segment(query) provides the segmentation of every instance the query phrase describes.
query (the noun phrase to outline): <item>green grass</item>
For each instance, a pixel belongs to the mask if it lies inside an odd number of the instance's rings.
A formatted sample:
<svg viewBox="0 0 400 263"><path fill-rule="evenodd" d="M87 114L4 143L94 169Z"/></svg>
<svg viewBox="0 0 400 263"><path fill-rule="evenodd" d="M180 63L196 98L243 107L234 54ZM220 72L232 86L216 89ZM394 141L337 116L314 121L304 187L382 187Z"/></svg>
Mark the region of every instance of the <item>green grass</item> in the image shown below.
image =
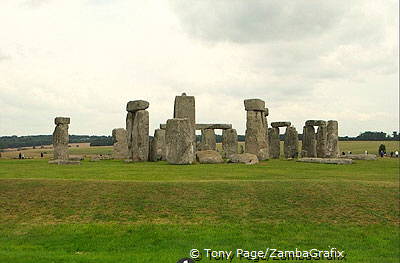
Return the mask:
<svg viewBox="0 0 400 263"><path fill-rule="evenodd" d="M323 250L335 247L346 252L346 262L397 262L400 256L399 243L399 159L384 158L377 161L357 161L352 165L345 166L303 163L283 160L269 160L253 166L234 164L177 166L164 163L126 163L119 161L84 162L79 166L65 166L49 165L46 160L0 160L0 262L122 262L175 262L180 258L188 256L190 249L235 250L239 248L250 250L264 250L269 247L284 250L298 249L307 250L315 248ZM232 262L253 262L236 259ZM205 258L199 262L209 262Z"/></svg>

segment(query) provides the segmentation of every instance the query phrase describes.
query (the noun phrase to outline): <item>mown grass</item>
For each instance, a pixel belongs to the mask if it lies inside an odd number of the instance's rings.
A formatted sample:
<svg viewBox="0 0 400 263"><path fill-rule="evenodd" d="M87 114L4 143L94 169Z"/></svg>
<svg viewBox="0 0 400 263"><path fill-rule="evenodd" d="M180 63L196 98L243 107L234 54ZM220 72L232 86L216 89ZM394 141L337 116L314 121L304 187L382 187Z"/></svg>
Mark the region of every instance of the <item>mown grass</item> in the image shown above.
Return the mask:
<svg viewBox="0 0 400 263"><path fill-rule="evenodd" d="M328 249L335 247L346 252L346 262L399 262L399 159L384 158L377 161L357 161L352 165L344 166L300 163L283 160L271 160L252 166L235 164L178 166L164 163L126 163L119 161L84 162L79 166L65 166L49 165L46 160L0 160L0 262L176 262L179 258L186 257L192 248L263 250L267 248L290 249Z"/></svg>

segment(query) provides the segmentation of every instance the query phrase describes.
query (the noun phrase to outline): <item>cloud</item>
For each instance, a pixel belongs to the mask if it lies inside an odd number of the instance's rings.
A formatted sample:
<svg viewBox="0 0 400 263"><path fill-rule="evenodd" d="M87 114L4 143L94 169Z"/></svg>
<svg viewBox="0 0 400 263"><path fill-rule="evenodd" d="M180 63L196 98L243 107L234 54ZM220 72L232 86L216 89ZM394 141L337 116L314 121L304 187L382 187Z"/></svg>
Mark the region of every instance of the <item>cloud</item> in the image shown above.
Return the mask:
<svg viewBox="0 0 400 263"><path fill-rule="evenodd" d="M289 120L301 131L305 119L338 119L341 124L341 134L354 135L365 129L377 129L376 125L389 132L398 126L398 26L397 1L269 1L212 1L172 0L168 2L155 0L143 1L117 0L26 1L0 0L0 75L0 100L3 107L0 113L0 135L50 133L53 128L53 118L58 115L71 117L71 134L109 134L114 127L124 127L126 103L130 100L143 99L150 101L150 128L155 128L172 116L174 96L185 92L196 97L198 121L231 123L243 135L245 127L245 114L242 101L247 98L265 99L270 110L270 121Z"/></svg>

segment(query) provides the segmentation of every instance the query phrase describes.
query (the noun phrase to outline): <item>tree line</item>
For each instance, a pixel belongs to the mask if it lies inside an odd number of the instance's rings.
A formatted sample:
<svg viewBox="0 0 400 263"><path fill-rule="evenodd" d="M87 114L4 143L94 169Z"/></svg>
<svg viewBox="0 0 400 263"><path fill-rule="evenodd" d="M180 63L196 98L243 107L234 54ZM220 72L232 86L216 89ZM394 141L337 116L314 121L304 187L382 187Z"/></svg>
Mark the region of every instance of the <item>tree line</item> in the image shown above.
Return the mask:
<svg viewBox="0 0 400 263"><path fill-rule="evenodd" d="M44 145L48 145L52 144L52 135L35 135L31 136L6 136L0 137L0 149L10 148L35 147ZM345 137L339 137L339 141L396 141L400 140L398 132L394 132L390 135L386 133L382 132L378 132L366 131L355 137L343 136ZM113 138L110 136L100 136L78 135L70 135L69 138L70 143L90 143L91 146L109 146L113 144ZM216 135L216 142L222 142L222 135ZM245 135L238 135L238 141L245 141ZM281 134L279 139L283 140L285 135ZM299 140L302 140L302 134L299 134ZM201 136L197 135L197 140L200 140Z"/></svg>

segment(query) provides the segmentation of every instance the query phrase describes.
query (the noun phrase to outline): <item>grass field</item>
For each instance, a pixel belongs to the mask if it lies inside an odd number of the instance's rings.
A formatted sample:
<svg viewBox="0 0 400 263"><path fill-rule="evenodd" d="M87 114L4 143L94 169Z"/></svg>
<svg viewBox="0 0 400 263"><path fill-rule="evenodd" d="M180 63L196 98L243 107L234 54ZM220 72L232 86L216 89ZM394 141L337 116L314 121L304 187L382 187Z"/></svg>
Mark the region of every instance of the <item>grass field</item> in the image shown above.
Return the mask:
<svg viewBox="0 0 400 263"><path fill-rule="evenodd" d="M346 251L346 262L398 262L400 256L399 241L399 159L383 158L376 161L356 161L353 165L345 166L299 163L285 160L269 160L253 166L234 164L177 166L164 163L127 163L111 160L96 162L85 161L79 166L60 166L47 164L47 159L18 160L0 159L0 262L97 262L177 262L178 258L188 257L190 250L195 248L204 253L201 262L208 262L203 249L210 248L216 250L264 250L269 247L282 250L309 249L329 250L333 247ZM360 145L347 143L340 149L363 153L366 147L377 148L376 142ZM232 262L255 262L235 258ZM96 148L90 148L90 154L97 153Z"/></svg>

